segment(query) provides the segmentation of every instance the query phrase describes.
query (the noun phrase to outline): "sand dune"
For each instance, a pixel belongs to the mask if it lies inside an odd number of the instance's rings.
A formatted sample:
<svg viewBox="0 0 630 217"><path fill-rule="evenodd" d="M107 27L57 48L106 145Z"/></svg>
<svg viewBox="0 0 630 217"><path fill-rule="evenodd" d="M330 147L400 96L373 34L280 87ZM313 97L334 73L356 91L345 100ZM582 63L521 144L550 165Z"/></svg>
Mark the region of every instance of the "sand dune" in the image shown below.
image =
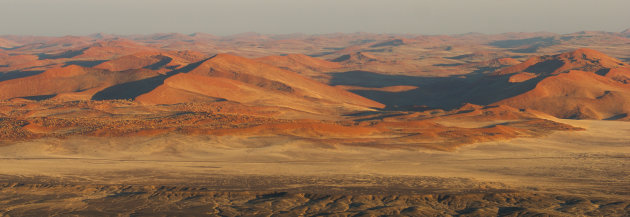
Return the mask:
<svg viewBox="0 0 630 217"><path fill-rule="evenodd" d="M113 59L94 66L94 68L101 69L105 69L111 71L123 71L133 69L139 69L143 68L155 70L163 70L166 72L173 70L182 68L192 63L200 61L208 57L200 53L192 52L188 52L147 52L137 53Z"/></svg>
<svg viewBox="0 0 630 217"><path fill-rule="evenodd" d="M557 55L532 58L521 64L498 71L498 75L515 74L509 77L510 82L524 82L535 78L539 80L534 88L520 95L499 101L497 104L510 105L519 108L530 108L546 112L557 117L583 119L625 119L630 111L630 85L627 84L627 80L630 76L630 68L627 64L596 51L588 49L580 49L572 52Z"/></svg>
<svg viewBox="0 0 630 217"><path fill-rule="evenodd" d="M331 77L324 73L340 69L342 65L336 62L330 62L325 60L307 56L302 54L289 54L284 56L271 56L263 57L255 59L256 61L260 62L280 68L299 73L308 77L315 79L319 81L327 81Z"/></svg>
<svg viewBox="0 0 630 217"><path fill-rule="evenodd" d="M161 89L174 88L215 98L220 98L242 103L264 105L273 105L315 112L314 108L320 107L326 109L323 105L352 106L359 108L383 107L380 103L375 102L338 88L331 87L305 77L301 75L252 60L227 54L220 54L201 63L186 73L179 74L165 80L164 87L157 87ZM140 102L161 104L167 101L160 101L165 98L174 99L178 96L165 96L150 92L137 98Z"/></svg>
<svg viewBox="0 0 630 217"><path fill-rule="evenodd" d="M40 74L0 82L0 99L4 100L19 97L25 97L52 96L62 93L79 92L94 88L98 88L102 89L117 84L138 80L156 75L156 73L149 71L141 71L134 73L116 73L98 69L92 69L74 65L70 65L65 67L50 69ZM90 95L85 99L90 99Z"/></svg>
<svg viewBox="0 0 630 217"><path fill-rule="evenodd" d="M540 74L549 74L560 73L572 70L578 70L592 72L597 72L601 70L611 69L623 67L628 67L629 65L595 50L583 48L570 52L549 56L533 57L522 63L496 72L496 74L501 75L523 72L528 72Z"/></svg>

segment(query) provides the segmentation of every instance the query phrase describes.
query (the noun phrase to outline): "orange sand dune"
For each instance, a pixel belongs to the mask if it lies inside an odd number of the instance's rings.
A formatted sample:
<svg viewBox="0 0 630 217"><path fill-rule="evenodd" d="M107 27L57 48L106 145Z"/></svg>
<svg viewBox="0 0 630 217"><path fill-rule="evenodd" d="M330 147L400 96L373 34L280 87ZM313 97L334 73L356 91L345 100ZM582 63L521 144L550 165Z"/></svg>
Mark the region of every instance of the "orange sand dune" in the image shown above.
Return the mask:
<svg viewBox="0 0 630 217"><path fill-rule="evenodd" d="M5 54L5 55L0 56L0 63L1 65L14 66L24 65L30 63L35 62L38 60L38 56L34 55L16 55L10 56Z"/></svg>
<svg viewBox="0 0 630 217"><path fill-rule="evenodd" d="M113 59L94 66L94 68L105 69L111 71L121 71L144 68L155 70L161 69L172 70L181 68L191 63L199 61L207 57L201 53L185 51L180 52L145 52L137 53Z"/></svg>
<svg viewBox="0 0 630 217"><path fill-rule="evenodd" d="M327 72L341 67L341 64L335 62L331 62L321 59L308 56L301 54L290 54L283 56L273 56L261 57L254 60L270 65L296 72L303 74L314 72Z"/></svg>
<svg viewBox="0 0 630 217"><path fill-rule="evenodd" d="M137 97L139 102L162 104L173 102L185 102L187 97L180 98L179 94L169 95L180 92L166 89L173 88L210 97L245 103L253 103L261 105L275 105L303 110L310 110L327 104L355 106L367 108L372 107L383 107L383 105L338 88L332 87L304 77L296 73L278 68L249 59L225 54L220 54L199 64L188 72L175 75L165 80L163 85L148 93Z"/></svg>
<svg viewBox="0 0 630 217"><path fill-rule="evenodd" d="M630 76L630 66L616 59L594 50L588 49L579 49L571 52L550 56L534 57L525 62L496 72L496 75L514 74L509 77L509 82L516 83L529 81L534 78L539 79L533 89L516 96L502 100L496 103L512 106L518 108L528 108L542 111L560 118L593 119L624 119L630 112L630 87L628 83Z"/></svg>
<svg viewBox="0 0 630 217"><path fill-rule="evenodd" d="M141 52L158 52L159 50L145 46L139 44L130 40L118 39L114 40L109 40L98 42L87 47L83 48L82 53L74 58L97 59L109 59L113 57L121 56Z"/></svg>
<svg viewBox="0 0 630 217"><path fill-rule="evenodd" d="M0 99L2 100L20 97L43 96L53 96L60 93L79 92L95 88L105 88L113 85L155 76L156 72L146 71L138 71L135 73L116 73L98 69L93 69L74 65L70 65L62 68L54 68L46 71L40 74L16 79L8 80L0 82Z"/></svg>
<svg viewBox="0 0 630 217"><path fill-rule="evenodd" d="M571 70L578 70L592 72L596 72L603 69L609 69L623 67L627 67L628 65L614 58L608 56L600 52L590 49L583 48L570 52L549 56L533 57L522 63L496 72L495 74L502 75L522 72L541 73L559 73Z"/></svg>
<svg viewBox="0 0 630 217"><path fill-rule="evenodd" d="M336 62L332 62L321 59L308 56L301 54L290 54L283 56L271 56L263 57L255 59L256 61L298 73L321 82L326 82L330 80L331 76L325 73L341 69L342 65Z"/></svg>
<svg viewBox="0 0 630 217"><path fill-rule="evenodd" d="M519 108L529 108L539 110L558 117L565 118L590 119L613 119L626 117L630 112L630 85L622 83L600 75L590 72L572 70L567 73L562 73L548 77L539 82L534 89L520 95L497 102L497 104L501 104L510 105Z"/></svg>

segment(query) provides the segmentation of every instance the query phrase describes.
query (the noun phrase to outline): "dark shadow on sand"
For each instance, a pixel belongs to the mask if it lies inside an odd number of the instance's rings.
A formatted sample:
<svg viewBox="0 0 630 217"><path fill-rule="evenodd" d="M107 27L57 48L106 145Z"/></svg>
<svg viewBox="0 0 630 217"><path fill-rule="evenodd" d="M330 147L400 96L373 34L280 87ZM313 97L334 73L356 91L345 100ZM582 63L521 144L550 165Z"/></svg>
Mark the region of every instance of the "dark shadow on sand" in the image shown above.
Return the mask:
<svg viewBox="0 0 630 217"><path fill-rule="evenodd" d="M401 92L390 92L370 90L356 90L350 91L357 94L384 104L390 109L413 108L425 109L426 108L417 106L426 106L432 108L451 109L456 108L466 103L470 103L482 105L487 105L511 97L518 95L533 89L543 76L519 83L510 83L508 80L510 75L499 75L495 76L479 73L442 77L428 77L397 75L388 75L364 71L347 71L349 72L335 73L331 74L332 78L330 82L331 85L346 85L377 88L400 85L415 86L419 88Z"/></svg>
<svg viewBox="0 0 630 217"><path fill-rule="evenodd" d="M81 60L77 61L67 61L63 67L65 67L71 65L76 65L84 67L93 67L107 61L108 60L86 60L82 61Z"/></svg>
<svg viewBox="0 0 630 217"><path fill-rule="evenodd" d="M82 48L84 49L76 50L70 50L59 53L49 54L38 54L39 60L51 59L55 59L72 58L80 55L83 54L84 51L88 49L89 48Z"/></svg>
<svg viewBox="0 0 630 217"><path fill-rule="evenodd" d="M23 98L23 99L39 101L50 99L56 96L58 94L52 94L50 95L40 95L34 96L20 97L18 98Z"/></svg>
<svg viewBox="0 0 630 217"><path fill-rule="evenodd" d="M164 83L164 80L176 74L189 72L200 65L207 60L207 59L189 65L181 69L172 71L166 74L131 82L115 85L107 88L93 95L92 100L99 100L134 99L139 96L143 94L147 93L156 88Z"/></svg>
<svg viewBox="0 0 630 217"><path fill-rule="evenodd" d="M0 82L3 81L21 78L31 76L40 74L45 71L13 71L2 74L0 74Z"/></svg>

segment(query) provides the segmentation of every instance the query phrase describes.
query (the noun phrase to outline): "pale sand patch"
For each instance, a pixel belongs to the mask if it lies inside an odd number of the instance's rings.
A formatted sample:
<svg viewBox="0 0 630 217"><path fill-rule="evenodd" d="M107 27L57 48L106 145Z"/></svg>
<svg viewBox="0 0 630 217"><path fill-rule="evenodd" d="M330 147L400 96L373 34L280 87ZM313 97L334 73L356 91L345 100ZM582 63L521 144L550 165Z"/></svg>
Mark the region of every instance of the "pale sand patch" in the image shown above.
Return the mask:
<svg viewBox="0 0 630 217"><path fill-rule="evenodd" d="M229 175L272 175L307 176L353 175L462 177L488 182L499 182L521 188L529 188L585 194L610 194L628 197L630 174L630 122L559 120L574 126L585 127L587 131L567 132L558 132L539 138L520 138L507 141L481 143L462 147L455 152L394 150L360 147L336 146L323 146L309 141L286 137L249 137L223 136L219 137L205 136L167 135L153 138L143 137L115 138L94 138L44 139L0 147L0 174L24 176L46 176L101 183L165 183L198 180L220 174Z"/></svg>

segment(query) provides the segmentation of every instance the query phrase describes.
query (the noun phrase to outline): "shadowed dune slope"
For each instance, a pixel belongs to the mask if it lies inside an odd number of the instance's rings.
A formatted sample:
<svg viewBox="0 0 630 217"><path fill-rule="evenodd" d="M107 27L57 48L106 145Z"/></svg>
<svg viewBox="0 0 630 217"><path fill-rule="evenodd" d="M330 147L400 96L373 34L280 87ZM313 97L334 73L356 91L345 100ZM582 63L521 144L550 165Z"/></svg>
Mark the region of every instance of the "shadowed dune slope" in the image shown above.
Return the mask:
<svg viewBox="0 0 630 217"><path fill-rule="evenodd" d="M337 62L344 65L350 65L365 64L371 62L375 62L380 61L378 57L372 55L364 52L357 52L355 53L343 55L339 57L332 60L332 62Z"/></svg>

